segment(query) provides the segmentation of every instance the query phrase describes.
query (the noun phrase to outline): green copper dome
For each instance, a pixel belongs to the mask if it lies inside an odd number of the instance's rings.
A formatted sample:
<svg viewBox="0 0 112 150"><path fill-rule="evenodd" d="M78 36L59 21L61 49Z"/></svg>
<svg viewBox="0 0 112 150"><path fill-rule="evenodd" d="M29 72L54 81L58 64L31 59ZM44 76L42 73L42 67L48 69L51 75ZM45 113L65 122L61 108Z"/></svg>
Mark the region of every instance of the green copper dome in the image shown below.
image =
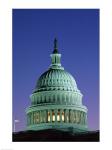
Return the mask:
<svg viewBox="0 0 112 150"><path fill-rule="evenodd" d="M54 50L52 54L50 55L51 57L51 64L48 70L41 75L38 79L35 87L32 94L30 95L31 101L31 106L26 110L27 116L27 129L30 130L40 130L53 128L54 129L64 130L68 130L72 128L75 132L78 132L87 130L87 109L82 103L82 98L83 96L77 86L76 82L74 78L71 74L64 70L64 69L61 65L60 59L61 57L61 53L60 55L57 46L57 41L55 38L54 43Z"/></svg>

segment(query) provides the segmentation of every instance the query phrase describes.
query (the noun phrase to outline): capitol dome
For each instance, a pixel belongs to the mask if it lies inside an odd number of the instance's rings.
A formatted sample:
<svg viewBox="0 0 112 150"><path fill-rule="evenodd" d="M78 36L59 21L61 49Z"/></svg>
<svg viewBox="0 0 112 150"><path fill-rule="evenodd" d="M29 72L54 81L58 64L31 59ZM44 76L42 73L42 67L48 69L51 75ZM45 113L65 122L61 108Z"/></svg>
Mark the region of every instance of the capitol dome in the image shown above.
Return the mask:
<svg viewBox="0 0 112 150"><path fill-rule="evenodd" d="M63 69L49 69L49 70L42 74L38 80L37 83L36 87L37 91L39 91L43 89L44 90L46 90L48 88L51 90L64 90L73 91L77 90L77 86L75 80L72 75L67 72Z"/></svg>
<svg viewBox="0 0 112 150"><path fill-rule="evenodd" d="M71 74L64 70L64 68L62 67L60 62L61 54L59 54L57 46L57 41L55 38L54 43L54 50L52 54L50 55L52 60L52 62L48 70L41 75L37 81L37 82L32 94L30 95L31 101L31 106L26 110L27 116L27 129L30 130L38 130L49 129L54 128L52 129L66 130L73 129L73 131L78 132L87 130L87 109L82 103L82 99L83 95L82 94L78 88L76 82L74 78Z"/></svg>

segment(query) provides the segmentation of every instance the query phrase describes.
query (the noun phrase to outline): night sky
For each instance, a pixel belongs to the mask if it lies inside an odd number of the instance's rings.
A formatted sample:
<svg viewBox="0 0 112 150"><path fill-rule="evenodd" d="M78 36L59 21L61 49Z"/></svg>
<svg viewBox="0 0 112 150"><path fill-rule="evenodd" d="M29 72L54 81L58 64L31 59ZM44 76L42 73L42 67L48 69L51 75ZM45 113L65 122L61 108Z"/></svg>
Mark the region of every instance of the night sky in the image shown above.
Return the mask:
<svg viewBox="0 0 112 150"><path fill-rule="evenodd" d="M29 97L33 90L40 75L47 70L51 63L51 59L49 55L53 52L53 41L56 36L58 40L58 47L59 51L62 55L61 61L62 65L67 71L73 75L82 94L84 95L83 100L83 104L87 106L88 110L88 126L90 130L95 130L99 129L99 9L60 9L47 9L49 10L41 9L14 9L13 12L13 121L17 118L20 122L16 124L16 131L25 130L26 124L26 117L25 110L30 104L30 99Z"/></svg>

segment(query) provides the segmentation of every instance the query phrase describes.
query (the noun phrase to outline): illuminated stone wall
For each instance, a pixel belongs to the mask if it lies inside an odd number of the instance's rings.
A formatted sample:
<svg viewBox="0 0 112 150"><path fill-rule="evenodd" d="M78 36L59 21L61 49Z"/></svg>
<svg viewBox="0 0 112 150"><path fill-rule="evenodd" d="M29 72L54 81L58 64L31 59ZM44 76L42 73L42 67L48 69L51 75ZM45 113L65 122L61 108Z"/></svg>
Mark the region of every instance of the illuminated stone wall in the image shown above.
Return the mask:
<svg viewBox="0 0 112 150"><path fill-rule="evenodd" d="M53 122L57 123L56 122L74 123L79 124L86 125L86 121L87 117L86 113L81 111L75 110L69 109L71 110L66 110L60 109L62 110L44 110L31 112L27 114L27 125L29 126L33 124L49 123Z"/></svg>

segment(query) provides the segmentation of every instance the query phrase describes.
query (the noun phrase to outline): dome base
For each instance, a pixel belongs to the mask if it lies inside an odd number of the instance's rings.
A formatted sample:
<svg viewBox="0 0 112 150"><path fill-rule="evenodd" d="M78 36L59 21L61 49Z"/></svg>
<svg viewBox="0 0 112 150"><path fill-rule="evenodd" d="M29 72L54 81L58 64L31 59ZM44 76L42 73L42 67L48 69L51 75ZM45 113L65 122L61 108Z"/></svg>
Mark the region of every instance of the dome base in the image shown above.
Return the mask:
<svg viewBox="0 0 112 150"><path fill-rule="evenodd" d="M58 124L54 123L56 124L52 123L42 123L44 124L35 125L31 125L27 127L27 130L33 130L38 131L39 130L54 129L64 131L81 132L85 132L89 130L88 129L86 125L82 125L70 123L56 123Z"/></svg>

